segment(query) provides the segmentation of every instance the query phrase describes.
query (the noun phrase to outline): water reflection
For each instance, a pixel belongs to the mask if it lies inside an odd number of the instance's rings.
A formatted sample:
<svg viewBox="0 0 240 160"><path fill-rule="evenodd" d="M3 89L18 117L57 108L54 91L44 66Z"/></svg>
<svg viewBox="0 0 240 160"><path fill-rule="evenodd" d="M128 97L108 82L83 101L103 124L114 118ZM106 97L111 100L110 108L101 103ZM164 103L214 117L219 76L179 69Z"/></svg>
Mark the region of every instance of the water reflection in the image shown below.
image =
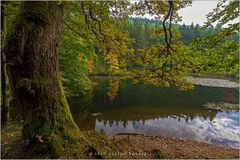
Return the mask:
<svg viewBox="0 0 240 160"><path fill-rule="evenodd" d="M180 91L173 87L167 88L158 88L142 84L134 85L126 80L119 85L117 85L119 92L109 90L108 80L101 79L97 81L100 83L89 93L80 97L70 97L69 102L74 119L81 130L102 130L109 135L125 132L141 133L149 135L163 135L188 138L195 140L235 147L239 147L239 136L240 131L239 124L239 112L224 112L210 111L202 106L208 102L219 102L238 103L239 90L232 88L224 88L212 87L196 86L195 89L187 92ZM114 98L109 98L107 95L111 92ZM92 113L101 113L96 116ZM113 80L111 84L115 83Z"/></svg>
<svg viewBox="0 0 240 160"><path fill-rule="evenodd" d="M109 98L110 101L114 100L117 95L118 95L119 85L119 79L115 78L109 78L109 88L107 94Z"/></svg>
<svg viewBox="0 0 240 160"><path fill-rule="evenodd" d="M239 125L234 118L238 117L238 112L230 112L232 113L220 112L222 113L217 113L216 117L211 121L209 118L205 119L199 115L193 119L188 121L184 118L180 117L176 118L176 117L159 118L143 121L142 120L136 121L129 121L125 122L121 121L118 122L114 121L113 122L102 120L96 120L95 128L98 132L102 129L107 135L113 135L119 133L140 133L150 135L163 135L177 137L182 137L194 140L201 141L229 146L236 147L240 147L239 143L240 129Z"/></svg>

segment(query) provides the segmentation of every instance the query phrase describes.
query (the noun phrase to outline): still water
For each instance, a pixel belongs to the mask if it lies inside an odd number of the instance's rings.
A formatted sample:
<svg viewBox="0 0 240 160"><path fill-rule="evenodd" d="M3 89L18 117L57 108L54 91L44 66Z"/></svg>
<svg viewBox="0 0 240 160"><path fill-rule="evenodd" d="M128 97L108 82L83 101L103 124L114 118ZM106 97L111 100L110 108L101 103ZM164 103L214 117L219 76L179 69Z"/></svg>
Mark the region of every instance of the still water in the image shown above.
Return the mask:
<svg viewBox="0 0 240 160"><path fill-rule="evenodd" d="M114 135L120 133L136 133L150 135L162 135L185 138L193 140L202 141L232 147L240 147L239 142L240 135L239 116L239 111L233 111L225 112L212 110L211 111L203 107L203 105L209 102L224 102L238 104L239 102L239 92L237 88L231 88L215 87L196 85L194 90L186 91L179 91L176 87L161 88L150 86L143 84L133 84L129 81L124 81L120 82L115 80L103 79L97 79L98 84L87 94L83 96L71 97L69 100L70 107L75 121L81 130L90 130L103 131L108 135Z"/></svg>

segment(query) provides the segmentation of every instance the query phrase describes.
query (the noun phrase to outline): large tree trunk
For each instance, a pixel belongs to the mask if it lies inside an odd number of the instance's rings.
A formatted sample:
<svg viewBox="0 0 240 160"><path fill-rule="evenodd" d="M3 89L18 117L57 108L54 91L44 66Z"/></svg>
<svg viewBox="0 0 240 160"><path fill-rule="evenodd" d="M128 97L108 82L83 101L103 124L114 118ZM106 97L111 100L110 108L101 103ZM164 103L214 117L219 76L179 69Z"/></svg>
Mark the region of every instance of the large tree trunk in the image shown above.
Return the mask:
<svg viewBox="0 0 240 160"><path fill-rule="evenodd" d="M8 81L8 78L6 68L6 58L4 52L1 52L1 94L2 98L1 107L1 120L2 124L5 124L9 118L9 107L10 93L9 89L10 89ZM1 36L2 40L4 39L4 35L5 35L7 25L5 11L5 1L2 1L1 4Z"/></svg>
<svg viewBox="0 0 240 160"><path fill-rule="evenodd" d="M55 140L68 137L74 137L74 134L79 131L72 118L62 87L59 76L58 44L60 36L63 13L63 7L56 2L46 2L48 1L38 2L24 2L20 14L17 19L14 27L8 31L7 41L4 52L7 53L7 66L9 78L14 95L16 96L21 103L21 106L24 111L25 123L22 131L23 137L29 140L33 145L34 143L51 145L59 144L62 142L55 142Z"/></svg>

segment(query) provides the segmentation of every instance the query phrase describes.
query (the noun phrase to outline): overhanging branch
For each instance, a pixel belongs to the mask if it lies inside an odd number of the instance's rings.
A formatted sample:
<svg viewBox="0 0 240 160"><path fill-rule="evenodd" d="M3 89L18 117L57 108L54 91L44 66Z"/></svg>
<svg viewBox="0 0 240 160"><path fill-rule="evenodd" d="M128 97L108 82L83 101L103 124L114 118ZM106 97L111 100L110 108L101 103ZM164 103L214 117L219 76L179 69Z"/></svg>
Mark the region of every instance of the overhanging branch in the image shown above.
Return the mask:
<svg viewBox="0 0 240 160"><path fill-rule="evenodd" d="M173 1L168 1L169 5L169 9L167 14L163 21L162 25L163 25L164 32L165 38L165 43L167 44L166 49L167 47L167 54L169 54L171 48L172 51L173 49L170 44L172 39L172 35L171 28L172 23L173 9ZM166 21L170 18L169 22L169 26L167 30L166 25ZM168 31L169 33L169 39L168 36Z"/></svg>
<svg viewBox="0 0 240 160"><path fill-rule="evenodd" d="M63 23L73 32L79 36L84 38L88 38L86 36L86 34L82 34L78 32L69 25L63 20ZM90 34L89 32L88 34Z"/></svg>

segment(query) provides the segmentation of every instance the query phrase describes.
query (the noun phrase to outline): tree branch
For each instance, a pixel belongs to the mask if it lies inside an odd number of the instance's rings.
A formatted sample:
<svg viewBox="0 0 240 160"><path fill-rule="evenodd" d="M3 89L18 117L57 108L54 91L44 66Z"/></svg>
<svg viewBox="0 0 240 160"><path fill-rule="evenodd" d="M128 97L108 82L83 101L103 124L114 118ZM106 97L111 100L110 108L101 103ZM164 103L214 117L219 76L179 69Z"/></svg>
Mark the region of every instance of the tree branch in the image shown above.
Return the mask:
<svg viewBox="0 0 240 160"><path fill-rule="evenodd" d="M167 52L169 55L169 49L170 49L174 50L173 49L170 45L172 38L171 25L173 13L173 1L168 1L169 5L169 9L167 14L163 21L162 25L163 25L164 32L165 36L165 41L167 45L166 48L167 48ZM167 20L167 18L168 20L170 16L169 28L168 26L168 31L167 33L167 29L165 24ZM170 36L168 41L168 37L168 32L169 32L169 33Z"/></svg>
<svg viewBox="0 0 240 160"><path fill-rule="evenodd" d="M78 36L82 37L87 38L86 35L87 34L82 34L78 32L75 30L63 20L63 22L70 30L78 35ZM90 34L89 32L88 34Z"/></svg>

